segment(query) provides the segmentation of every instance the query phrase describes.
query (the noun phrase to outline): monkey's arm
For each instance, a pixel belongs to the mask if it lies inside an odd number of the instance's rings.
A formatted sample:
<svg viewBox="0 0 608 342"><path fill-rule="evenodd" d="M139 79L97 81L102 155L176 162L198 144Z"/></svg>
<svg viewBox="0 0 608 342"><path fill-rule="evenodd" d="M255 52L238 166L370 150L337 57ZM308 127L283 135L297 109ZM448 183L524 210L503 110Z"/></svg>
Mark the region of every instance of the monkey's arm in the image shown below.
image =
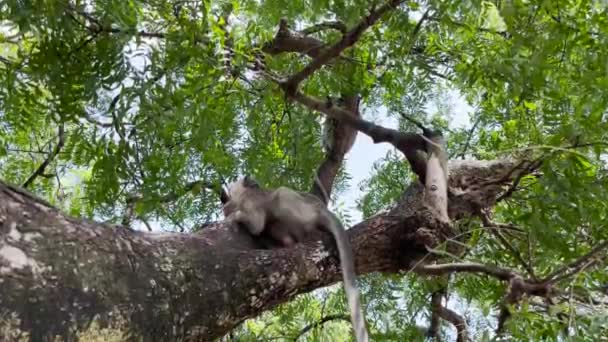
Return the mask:
<svg viewBox="0 0 608 342"><path fill-rule="evenodd" d="M237 210L227 219L238 224L245 226L249 232L253 235L260 235L264 229L265 225L265 214L263 211L254 209L252 210Z"/></svg>

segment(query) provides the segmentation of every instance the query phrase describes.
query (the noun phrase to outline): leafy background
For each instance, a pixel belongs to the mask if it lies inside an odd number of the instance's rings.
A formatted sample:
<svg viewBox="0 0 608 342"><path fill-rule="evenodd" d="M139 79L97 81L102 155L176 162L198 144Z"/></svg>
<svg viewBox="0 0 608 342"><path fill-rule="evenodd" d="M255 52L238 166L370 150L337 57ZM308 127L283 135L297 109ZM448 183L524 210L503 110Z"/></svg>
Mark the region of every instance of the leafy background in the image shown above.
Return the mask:
<svg viewBox="0 0 608 342"><path fill-rule="evenodd" d="M322 158L320 115L288 101L272 83L252 72L250 63L262 44L274 36L280 17L287 17L297 30L325 20L340 20L352 27L375 2L365 0L253 1L112 0L106 1L2 0L0 6L0 179L21 185L49 158L49 166L27 187L72 215L119 224L131 209L135 228L192 231L220 217L217 196L202 185L229 180L247 171L267 185L280 184L307 191L314 171ZM402 115L410 115L446 132L451 158L493 159L500 156L542 153L546 158L541 179L521 179L522 189L496 207L495 218L525 231L510 243L541 274L547 274L608 238L608 180L606 167L608 82L608 14L604 0L520 1L489 1L409 1L368 31L346 55L349 59L321 70L304 84L303 92L319 96L356 92L362 94L365 118L408 130L415 129ZM568 300L547 310L538 303L526 300L507 326L514 340L590 340L608 338L606 309L593 301L605 300L608 272L605 253L599 265L560 284ZM428 323L429 294L440 281L408 275L369 275L360 280L374 339L380 341L424 339L417 326ZM331 288L305 295L237 328L230 337L240 341L295 338L304 327L326 316L346 313L342 290ZM352 216L368 217L392 204L414 178L400 155L390 149L372 165L356 165L370 171L365 181L355 185L347 169L342 171L336 193L351 193L354 185L363 190L355 212L344 205L344 195L333 205L347 222L354 223ZM484 277L458 275L450 279L450 306L466 316L475 340L490 340L495 323L496 305L504 293L504 285ZM466 260L523 270L520 262L489 234L484 234L477 220L458 223L468 236ZM301 339L324 341L349 338L348 322L337 318L310 330ZM290 54L266 58L268 68L285 75L300 69L308 61L305 56ZM451 93L471 107L467 126L456 125L454 102ZM340 38L335 31L321 31L316 37L330 43ZM567 314L566 333L556 313ZM451 326L442 328L454 339Z"/></svg>

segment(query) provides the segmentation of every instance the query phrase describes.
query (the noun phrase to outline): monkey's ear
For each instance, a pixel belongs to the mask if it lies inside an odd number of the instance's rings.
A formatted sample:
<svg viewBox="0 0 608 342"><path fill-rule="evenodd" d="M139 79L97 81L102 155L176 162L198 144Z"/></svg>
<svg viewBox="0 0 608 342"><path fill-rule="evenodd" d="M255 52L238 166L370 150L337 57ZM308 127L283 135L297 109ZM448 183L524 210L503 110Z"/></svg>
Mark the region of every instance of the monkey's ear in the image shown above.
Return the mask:
<svg viewBox="0 0 608 342"><path fill-rule="evenodd" d="M246 187L253 188L259 188L259 184L252 178L248 175L246 175L243 179L243 183Z"/></svg>
<svg viewBox="0 0 608 342"><path fill-rule="evenodd" d="M227 193L223 187L221 190L220 196L220 200L222 204L226 204L229 200L229 197Z"/></svg>

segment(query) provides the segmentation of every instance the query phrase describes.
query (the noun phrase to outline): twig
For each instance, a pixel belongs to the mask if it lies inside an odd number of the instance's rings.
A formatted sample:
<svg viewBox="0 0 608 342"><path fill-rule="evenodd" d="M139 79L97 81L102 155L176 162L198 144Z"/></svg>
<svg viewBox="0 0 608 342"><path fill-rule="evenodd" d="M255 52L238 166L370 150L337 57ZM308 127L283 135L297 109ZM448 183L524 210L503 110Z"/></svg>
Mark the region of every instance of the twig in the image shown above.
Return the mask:
<svg viewBox="0 0 608 342"><path fill-rule="evenodd" d="M553 284L570 276L576 273L580 270L587 267L593 263L597 261L595 260L588 261L601 252L608 248L608 239L595 247L589 252L573 262L560 268L549 275L542 280L543 283Z"/></svg>
<svg viewBox="0 0 608 342"><path fill-rule="evenodd" d="M343 320L349 322L350 322L350 316L348 315L341 314L338 314L334 315L329 315L324 317L318 321L311 324L303 328L293 340L296 341L302 336L312 329L331 321L338 320Z"/></svg>
<svg viewBox="0 0 608 342"><path fill-rule="evenodd" d="M213 191L219 195L221 191L221 185L202 180L198 180L196 181L190 182L185 185L179 191L173 192L159 198L159 202L165 204L170 203L175 201L199 185L202 188L208 189ZM128 203L130 201L135 202L143 200L143 197L136 195L131 195L127 200Z"/></svg>
<svg viewBox="0 0 608 342"><path fill-rule="evenodd" d="M89 115L87 114L84 115L85 120L92 124L105 128L109 128L113 126L113 124L112 122L104 123L95 119Z"/></svg>
<svg viewBox="0 0 608 342"><path fill-rule="evenodd" d="M455 21L447 17L446 21L451 24L455 26L461 27L468 28L481 32L494 34L502 37L506 39L510 39L510 35L508 31L498 31L491 29L480 27L474 27L470 25L463 23ZM443 20L439 17L431 17L430 20L436 21L440 21Z"/></svg>
<svg viewBox="0 0 608 342"><path fill-rule="evenodd" d="M22 187L27 188L34 182L37 177L43 174L45 170L48 166L59 153L63 147L65 142L65 138L64 123L61 123L58 130L58 140L57 144L53 150L30 177L23 183Z"/></svg>
<svg viewBox="0 0 608 342"><path fill-rule="evenodd" d="M339 21L328 21L318 24L317 24L300 31L299 32L305 35L307 35L328 29L334 29L339 31L344 34L347 32L347 28L345 24L343 22Z"/></svg>
<svg viewBox="0 0 608 342"><path fill-rule="evenodd" d="M413 271L419 274L426 275L444 275L458 272L479 273L489 275L501 280L509 280L516 275L513 271L504 268L474 263L453 263L449 264L420 265L413 267Z"/></svg>
<svg viewBox="0 0 608 342"><path fill-rule="evenodd" d="M497 237L504 247L510 251L512 255L526 270L533 280L537 280L534 270L530 264L524 260L520 253L516 250L512 244L497 230L492 229L498 226L491 221L488 212L480 212L479 215L485 227L491 228L490 233Z"/></svg>
<svg viewBox="0 0 608 342"><path fill-rule="evenodd" d="M143 217L139 217L138 219L140 219L147 228L149 232L152 232L152 228L147 220Z"/></svg>
<svg viewBox="0 0 608 342"><path fill-rule="evenodd" d="M478 125L481 121L481 116L478 116L468 133L466 142L465 143L462 150L456 157L456 158L461 157L459 158L465 159L466 152L468 151L474 133Z"/></svg>

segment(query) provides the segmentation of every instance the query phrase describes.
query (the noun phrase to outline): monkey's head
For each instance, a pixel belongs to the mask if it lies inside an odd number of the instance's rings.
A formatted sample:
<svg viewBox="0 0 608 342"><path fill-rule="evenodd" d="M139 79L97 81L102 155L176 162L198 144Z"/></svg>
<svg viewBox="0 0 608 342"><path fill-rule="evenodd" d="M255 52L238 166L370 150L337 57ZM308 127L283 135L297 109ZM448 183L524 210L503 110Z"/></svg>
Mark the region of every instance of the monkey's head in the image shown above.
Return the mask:
<svg viewBox="0 0 608 342"><path fill-rule="evenodd" d="M239 202L245 196L247 192L253 189L261 189L259 184L252 178L247 175L242 178L236 181L229 184L226 189L222 189L220 196L221 203L223 204L223 209L225 216L227 216L236 209L236 203L234 202Z"/></svg>

